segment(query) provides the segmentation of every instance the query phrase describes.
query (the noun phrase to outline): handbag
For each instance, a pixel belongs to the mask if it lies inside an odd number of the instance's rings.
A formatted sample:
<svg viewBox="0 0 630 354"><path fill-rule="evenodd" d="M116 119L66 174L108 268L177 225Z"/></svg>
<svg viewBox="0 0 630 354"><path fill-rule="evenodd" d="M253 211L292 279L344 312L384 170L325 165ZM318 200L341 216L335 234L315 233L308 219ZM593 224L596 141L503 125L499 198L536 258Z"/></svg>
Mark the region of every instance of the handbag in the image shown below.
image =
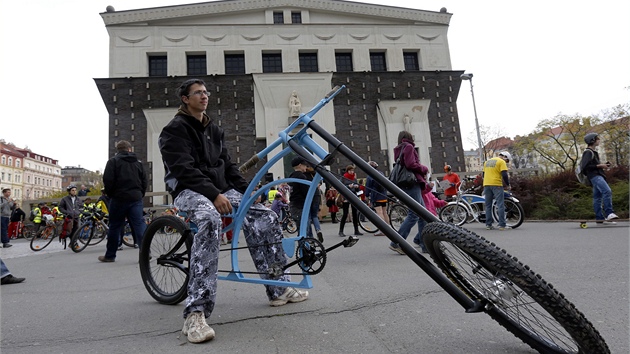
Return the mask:
<svg viewBox="0 0 630 354"><path fill-rule="evenodd" d="M393 168L389 177L389 180L401 188L410 188L418 183L417 179L414 173L408 170L401 161L402 151Z"/></svg>

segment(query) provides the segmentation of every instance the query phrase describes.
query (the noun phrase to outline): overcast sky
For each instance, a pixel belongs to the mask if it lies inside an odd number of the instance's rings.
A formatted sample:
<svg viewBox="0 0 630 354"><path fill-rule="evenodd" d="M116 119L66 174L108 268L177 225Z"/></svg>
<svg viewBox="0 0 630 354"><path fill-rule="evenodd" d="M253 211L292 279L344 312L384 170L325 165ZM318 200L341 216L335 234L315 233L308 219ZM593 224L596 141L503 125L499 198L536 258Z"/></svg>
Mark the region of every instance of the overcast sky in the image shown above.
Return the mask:
<svg viewBox="0 0 630 354"><path fill-rule="evenodd" d="M550 118L560 113L590 115L630 101L630 1L606 0L594 1L522 1L518 2L457 0L417 1L397 0L396 6L436 11L445 6L452 15L448 36L453 70L463 70L474 74L473 82L479 125L498 127L509 137L531 133L540 120ZM93 170L102 170L108 158L108 115L93 79L108 77L109 38L100 14L110 4L117 10L125 10L191 3L195 0L179 2L175 0L33 0L11 1L1 0L0 5L0 47L3 54L0 60L0 138L58 160L61 166L80 166ZM476 148L475 124L469 82L464 82L457 100L464 148ZM392 2L382 0L363 3L387 4Z"/></svg>

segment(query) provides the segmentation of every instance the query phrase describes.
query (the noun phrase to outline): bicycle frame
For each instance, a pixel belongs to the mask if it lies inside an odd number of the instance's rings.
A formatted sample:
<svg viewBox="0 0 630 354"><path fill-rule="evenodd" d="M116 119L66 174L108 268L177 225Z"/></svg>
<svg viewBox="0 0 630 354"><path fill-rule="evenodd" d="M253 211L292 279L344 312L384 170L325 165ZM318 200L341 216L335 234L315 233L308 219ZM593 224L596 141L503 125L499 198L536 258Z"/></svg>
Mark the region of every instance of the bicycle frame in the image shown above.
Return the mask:
<svg viewBox="0 0 630 354"><path fill-rule="evenodd" d="M441 271L415 249L352 192L325 167L339 153L349 159L357 168L362 170L421 218L427 222L439 222L440 220L376 170L344 144L317 124L312 117L346 87L336 87L308 112L300 115L297 119L279 134L279 138L247 161L240 168L242 173L267 157L267 161L258 171L250 183L238 208L230 215L234 222L222 231L234 230L231 253L231 270L227 276L219 276L219 279L269 285L311 288L312 282L308 274L302 274L303 278L300 282L286 282L245 277L238 264L238 240L245 215L257 199L274 185L293 182L305 184L309 186L305 205L310 205L319 183L322 179L337 189L347 200L352 205L386 235L391 241L399 244L404 253L437 283L468 312L482 312L482 304L472 300L443 275ZM263 179L269 168L292 152L297 154L313 167L316 173L312 181L290 178L286 178L267 183L257 191L253 190ZM309 208L304 208L297 237L283 239L282 246L289 257L293 257L296 242L306 236ZM316 134L334 148L330 153L313 140L307 133L309 130ZM279 153L270 157L268 155L283 143L287 146ZM327 249L329 251L342 245L338 244Z"/></svg>

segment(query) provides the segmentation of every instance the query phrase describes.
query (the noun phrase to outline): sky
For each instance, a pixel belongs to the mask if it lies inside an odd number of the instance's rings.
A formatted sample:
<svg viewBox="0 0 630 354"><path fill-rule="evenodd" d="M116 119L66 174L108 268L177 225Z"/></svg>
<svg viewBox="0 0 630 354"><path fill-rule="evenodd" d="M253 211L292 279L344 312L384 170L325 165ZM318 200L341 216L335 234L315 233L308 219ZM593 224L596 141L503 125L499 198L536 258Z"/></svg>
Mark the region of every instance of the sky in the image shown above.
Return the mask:
<svg viewBox="0 0 630 354"><path fill-rule="evenodd" d="M561 114L588 116L630 101L630 1L606 0L595 1L547 1L535 0L518 2L454 0L396 0L397 6L438 12L444 6L452 15L448 35L453 70L463 70L473 74L474 95L479 125L500 131L507 137L532 133L539 121ZM191 3L195 0L88 0L23 0L0 2L0 138L59 161L60 166L80 166L93 171L103 170L108 158L108 114L93 79L107 77L109 64L109 38L100 14L111 4L117 11ZM457 101L464 149L476 149L475 118L469 82L464 81ZM366 0L361 2L385 5L391 2Z"/></svg>

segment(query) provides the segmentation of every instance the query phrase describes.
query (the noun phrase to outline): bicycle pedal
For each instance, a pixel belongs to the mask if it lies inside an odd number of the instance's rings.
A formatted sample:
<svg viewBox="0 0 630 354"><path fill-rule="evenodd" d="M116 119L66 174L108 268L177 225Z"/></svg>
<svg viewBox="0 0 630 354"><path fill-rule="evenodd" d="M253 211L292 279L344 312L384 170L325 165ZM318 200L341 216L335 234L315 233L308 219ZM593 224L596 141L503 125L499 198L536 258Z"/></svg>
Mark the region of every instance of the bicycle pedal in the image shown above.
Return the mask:
<svg viewBox="0 0 630 354"><path fill-rule="evenodd" d="M345 247L351 247L355 245L359 240L359 238L354 236L348 236L348 238L343 241L344 248Z"/></svg>

